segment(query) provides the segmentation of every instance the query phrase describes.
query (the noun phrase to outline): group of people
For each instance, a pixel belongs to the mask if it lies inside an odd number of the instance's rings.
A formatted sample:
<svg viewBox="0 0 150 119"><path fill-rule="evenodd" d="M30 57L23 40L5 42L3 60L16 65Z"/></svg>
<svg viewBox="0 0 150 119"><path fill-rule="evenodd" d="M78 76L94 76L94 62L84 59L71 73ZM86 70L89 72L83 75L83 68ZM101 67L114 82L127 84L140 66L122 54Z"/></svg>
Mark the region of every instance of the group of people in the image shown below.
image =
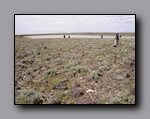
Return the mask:
<svg viewBox="0 0 150 119"><path fill-rule="evenodd" d="M65 34L64 37L65 38L66 38ZM70 36L67 37L70 38Z"/></svg>
<svg viewBox="0 0 150 119"><path fill-rule="evenodd" d="M119 36L119 33L116 33L115 36L114 47L116 47L119 43L119 37L120 39L122 35ZM66 35L64 35L64 40L66 37ZM101 38L103 38L103 35L101 35ZM67 37L70 38L70 36Z"/></svg>

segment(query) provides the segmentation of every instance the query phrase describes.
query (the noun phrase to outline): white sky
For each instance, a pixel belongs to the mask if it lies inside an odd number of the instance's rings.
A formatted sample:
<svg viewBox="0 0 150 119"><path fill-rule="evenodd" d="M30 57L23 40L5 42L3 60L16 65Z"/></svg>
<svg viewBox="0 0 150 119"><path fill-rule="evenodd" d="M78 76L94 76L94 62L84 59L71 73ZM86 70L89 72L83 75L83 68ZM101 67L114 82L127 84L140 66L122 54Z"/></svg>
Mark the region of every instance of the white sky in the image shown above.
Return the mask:
<svg viewBox="0 0 150 119"><path fill-rule="evenodd" d="M45 33L52 33L79 32L135 32L135 15L15 15L15 34L26 34Z"/></svg>

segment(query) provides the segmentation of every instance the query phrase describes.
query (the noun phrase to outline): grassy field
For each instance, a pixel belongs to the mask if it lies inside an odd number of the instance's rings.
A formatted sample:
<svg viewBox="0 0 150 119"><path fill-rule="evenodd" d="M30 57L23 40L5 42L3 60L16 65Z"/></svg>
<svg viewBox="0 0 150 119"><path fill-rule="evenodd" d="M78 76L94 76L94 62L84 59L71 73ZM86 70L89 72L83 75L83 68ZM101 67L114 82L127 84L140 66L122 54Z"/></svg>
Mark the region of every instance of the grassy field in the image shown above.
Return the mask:
<svg viewBox="0 0 150 119"><path fill-rule="evenodd" d="M117 47L113 47L114 41L113 39L31 39L25 39L17 36L15 39L15 103L18 104L135 104L135 39L121 39L120 42L121 44Z"/></svg>

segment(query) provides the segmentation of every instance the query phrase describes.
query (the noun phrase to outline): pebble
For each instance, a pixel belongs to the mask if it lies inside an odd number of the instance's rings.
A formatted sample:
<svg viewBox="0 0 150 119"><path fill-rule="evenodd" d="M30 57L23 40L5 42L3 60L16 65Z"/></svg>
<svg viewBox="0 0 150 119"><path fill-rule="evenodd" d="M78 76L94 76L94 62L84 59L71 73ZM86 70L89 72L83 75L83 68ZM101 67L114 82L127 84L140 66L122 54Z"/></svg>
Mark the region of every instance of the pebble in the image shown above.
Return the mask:
<svg viewBox="0 0 150 119"><path fill-rule="evenodd" d="M82 77L78 78L81 80L84 78Z"/></svg>
<svg viewBox="0 0 150 119"><path fill-rule="evenodd" d="M94 93L94 91L95 90L89 89L85 92L90 93Z"/></svg>

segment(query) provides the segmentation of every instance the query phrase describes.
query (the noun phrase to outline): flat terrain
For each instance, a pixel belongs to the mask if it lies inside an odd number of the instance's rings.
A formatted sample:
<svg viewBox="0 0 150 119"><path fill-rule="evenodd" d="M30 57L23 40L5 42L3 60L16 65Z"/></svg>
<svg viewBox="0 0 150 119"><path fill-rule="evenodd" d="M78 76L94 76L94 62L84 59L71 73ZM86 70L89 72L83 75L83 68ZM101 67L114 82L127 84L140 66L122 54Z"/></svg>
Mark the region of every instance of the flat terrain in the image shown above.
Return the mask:
<svg viewBox="0 0 150 119"><path fill-rule="evenodd" d="M46 36L50 35L52 38L53 34L54 36L59 35L63 36L61 35L68 35L66 36L71 35L71 36L73 35L77 36L75 35L82 35L83 36L84 35L95 36L93 37L98 36L102 36L100 35L107 36L115 36L116 32L88 32L90 33L87 32L85 33L51 33L47 34L49 33L45 34L30 34L20 35L16 35L17 38L22 38L28 36L35 36L33 37L38 36ZM126 36L130 37L128 36L133 37L135 36L135 35L134 31L133 33L131 32L121 32L118 34L122 34L121 35L126 37Z"/></svg>
<svg viewBox="0 0 150 119"><path fill-rule="evenodd" d="M103 39L95 38L77 38L65 39L61 38L49 39L34 39L24 38L21 36L16 36L15 41L15 103L18 104L135 104L135 38L121 38L119 46L113 47L114 42L113 38L107 38Z"/></svg>
<svg viewBox="0 0 150 119"><path fill-rule="evenodd" d="M45 38L43 39L52 38L64 38L64 36L62 35L36 35L34 36L25 36L22 38L27 38L36 39ZM67 35L66 36L67 39L68 37L69 36L72 38L101 38L101 36L97 35L98 36L94 35ZM134 36L123 36L120 38L134 38ZM105 35L107 36L103 36L103 38L113 38L114 40L114 36L109 36Z"/></svg>

